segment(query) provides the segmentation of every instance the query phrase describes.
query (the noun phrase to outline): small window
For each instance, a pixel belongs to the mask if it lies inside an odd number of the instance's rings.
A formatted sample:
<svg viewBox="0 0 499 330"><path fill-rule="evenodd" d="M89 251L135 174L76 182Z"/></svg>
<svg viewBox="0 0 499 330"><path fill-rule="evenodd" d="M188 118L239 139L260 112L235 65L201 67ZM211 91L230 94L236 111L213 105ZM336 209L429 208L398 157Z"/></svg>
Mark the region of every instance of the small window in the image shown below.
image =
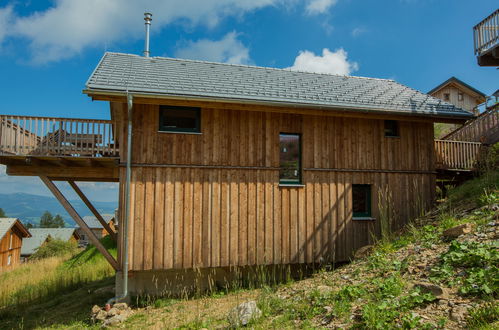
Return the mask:
<svg viewBox="0 0 499 330"><path fill-rule="evenodd" d="M11 231L9 239L9 249L12 249L13 241L13 234Z"/></svg>
<svg viewBox="0 0 499 330"><path fill-rule="evenodd" d="M458 101L463 101L464 99L464 94L462 92L458 92Z"/></svg>
<svg viewBox="0 0 499 330"><path fill-rule="evenodd" d="M385 120L384 123L384 129L385 137L399 137L399 135L398 122L394 120Z"/></svg>
<svg viewBox="0 0 499 330"><path fill-rule="evenodd" d="M449 101L450 99L450 95L451 94L447 93L442 94L444 95L444 101Z"/></svg>
<svg viewBox="0 0 499 330"><path fill-rule="evenodd" d="M279 137L280 139L280 166L279 179L281 184L301 184L301 138L300 134L293 134L281 133Z"/></svg>
<svg viewBox="0 0 499 330"><path fill-rule="evenodd" d="M8 255L7 262L7 266L11 265L12 261L12 255Z"/></svg>
<svg viewBox="0 0 499 330"><path fill-rule="evenodd" d="M167 132L201 133L201 113L200 108L189 107L160 106L159 115L159 131Z"/></svg>
<svg viewBox="0 0 499 330"><path fill-rule="evenodd" d="M362 184L363 185L358 185L354 184L352 187L352 193L353 215L354 218L371 218L371 186Z"/></svg>

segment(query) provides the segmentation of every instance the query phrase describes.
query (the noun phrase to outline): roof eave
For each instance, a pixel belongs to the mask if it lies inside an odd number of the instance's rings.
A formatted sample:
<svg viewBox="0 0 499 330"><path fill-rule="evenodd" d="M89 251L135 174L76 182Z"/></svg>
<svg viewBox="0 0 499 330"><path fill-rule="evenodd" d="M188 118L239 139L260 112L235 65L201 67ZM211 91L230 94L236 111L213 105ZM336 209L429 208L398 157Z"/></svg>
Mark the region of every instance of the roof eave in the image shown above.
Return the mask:
<svg viewBox="0 0 499 330"><path fill-rule="evenodd" d="M331 106L308 103L265 100L255 100L240 98L231 98L188 95L180 95L135 91L110 90L104 89L87 88L83 90L83 93L89 96L110 96L109 101L114 97L125 97L127 93L132 94L137 97L150 98L155 98L190 101L205 101L225 103L239 103L257 105L314 109L325 110L340 111L382 114L389 114L407 116L427 117L449 119L466 120L474 117L471 112L466 113L460 112L452 112L448 111L444 113L440 112L428 113L419 113L393 109L388 109L381 107L371 107L367 106L362 108L357 105L349 105Z"/></svg>

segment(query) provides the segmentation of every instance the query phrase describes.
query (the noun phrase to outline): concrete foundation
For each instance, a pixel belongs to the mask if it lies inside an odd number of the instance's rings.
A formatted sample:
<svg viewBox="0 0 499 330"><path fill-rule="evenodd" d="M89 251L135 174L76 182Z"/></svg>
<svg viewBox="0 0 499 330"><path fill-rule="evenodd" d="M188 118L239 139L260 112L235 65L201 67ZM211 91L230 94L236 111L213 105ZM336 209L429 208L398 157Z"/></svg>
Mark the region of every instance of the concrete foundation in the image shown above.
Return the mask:
<svg viewBox="0 0 499 330"><path fill-rule="evenodd" d="M190 296L201 293L226 289L259 287L265 284L277 284L292 279L300 279L310 275L316 267L309 265L269 265L271 266L238 267L225 267L193 269L178 269L162 270L140 271L129 271L128 286L130 296L146 295L155 296L184 297ZM116 272L116 293L121 295L123 283L123 276L122 272Z"/></svg>

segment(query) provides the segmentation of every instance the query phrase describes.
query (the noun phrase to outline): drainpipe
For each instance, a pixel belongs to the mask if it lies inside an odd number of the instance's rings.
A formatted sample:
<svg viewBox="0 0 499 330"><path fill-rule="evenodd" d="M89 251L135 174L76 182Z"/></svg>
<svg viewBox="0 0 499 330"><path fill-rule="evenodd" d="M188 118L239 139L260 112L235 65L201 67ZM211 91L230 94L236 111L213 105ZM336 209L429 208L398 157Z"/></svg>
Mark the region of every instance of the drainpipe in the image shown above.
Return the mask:
<svg viewBox="0 0 499 330"><path fill-rule="evenodd" d="M122 225L123 235L123 266L122 270L123 278L123 291L121 295L110 299L106 304L106 309L107 311L112 303L125 299L128 295L128 227L130 215L130 189L131 173L132 151L132 121L133 99L133 95L127 92L128 123L127 138L127 154L126 171L125 194L125 217Z"/></svg>

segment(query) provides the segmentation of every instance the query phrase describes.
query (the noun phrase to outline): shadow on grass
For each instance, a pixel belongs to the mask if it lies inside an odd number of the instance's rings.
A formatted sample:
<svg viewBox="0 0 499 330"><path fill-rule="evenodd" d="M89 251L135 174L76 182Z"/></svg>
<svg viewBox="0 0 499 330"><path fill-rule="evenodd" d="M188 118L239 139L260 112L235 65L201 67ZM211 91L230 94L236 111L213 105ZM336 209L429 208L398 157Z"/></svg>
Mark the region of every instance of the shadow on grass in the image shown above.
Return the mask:
<svg viewBox="0 0 499 330"><path fill-rule="evenodd" d="M80 285L79 286L48 297L43 298L23 305L8 307L0 309L0 329L32 329L40 327L61 328L65 329L70 328L79 329L83 327L91 327L90 316L90 312L93 305L102 305L115 294L110 290L95 292L97 289L114 285L114 276L109 278Z"/></svg>

